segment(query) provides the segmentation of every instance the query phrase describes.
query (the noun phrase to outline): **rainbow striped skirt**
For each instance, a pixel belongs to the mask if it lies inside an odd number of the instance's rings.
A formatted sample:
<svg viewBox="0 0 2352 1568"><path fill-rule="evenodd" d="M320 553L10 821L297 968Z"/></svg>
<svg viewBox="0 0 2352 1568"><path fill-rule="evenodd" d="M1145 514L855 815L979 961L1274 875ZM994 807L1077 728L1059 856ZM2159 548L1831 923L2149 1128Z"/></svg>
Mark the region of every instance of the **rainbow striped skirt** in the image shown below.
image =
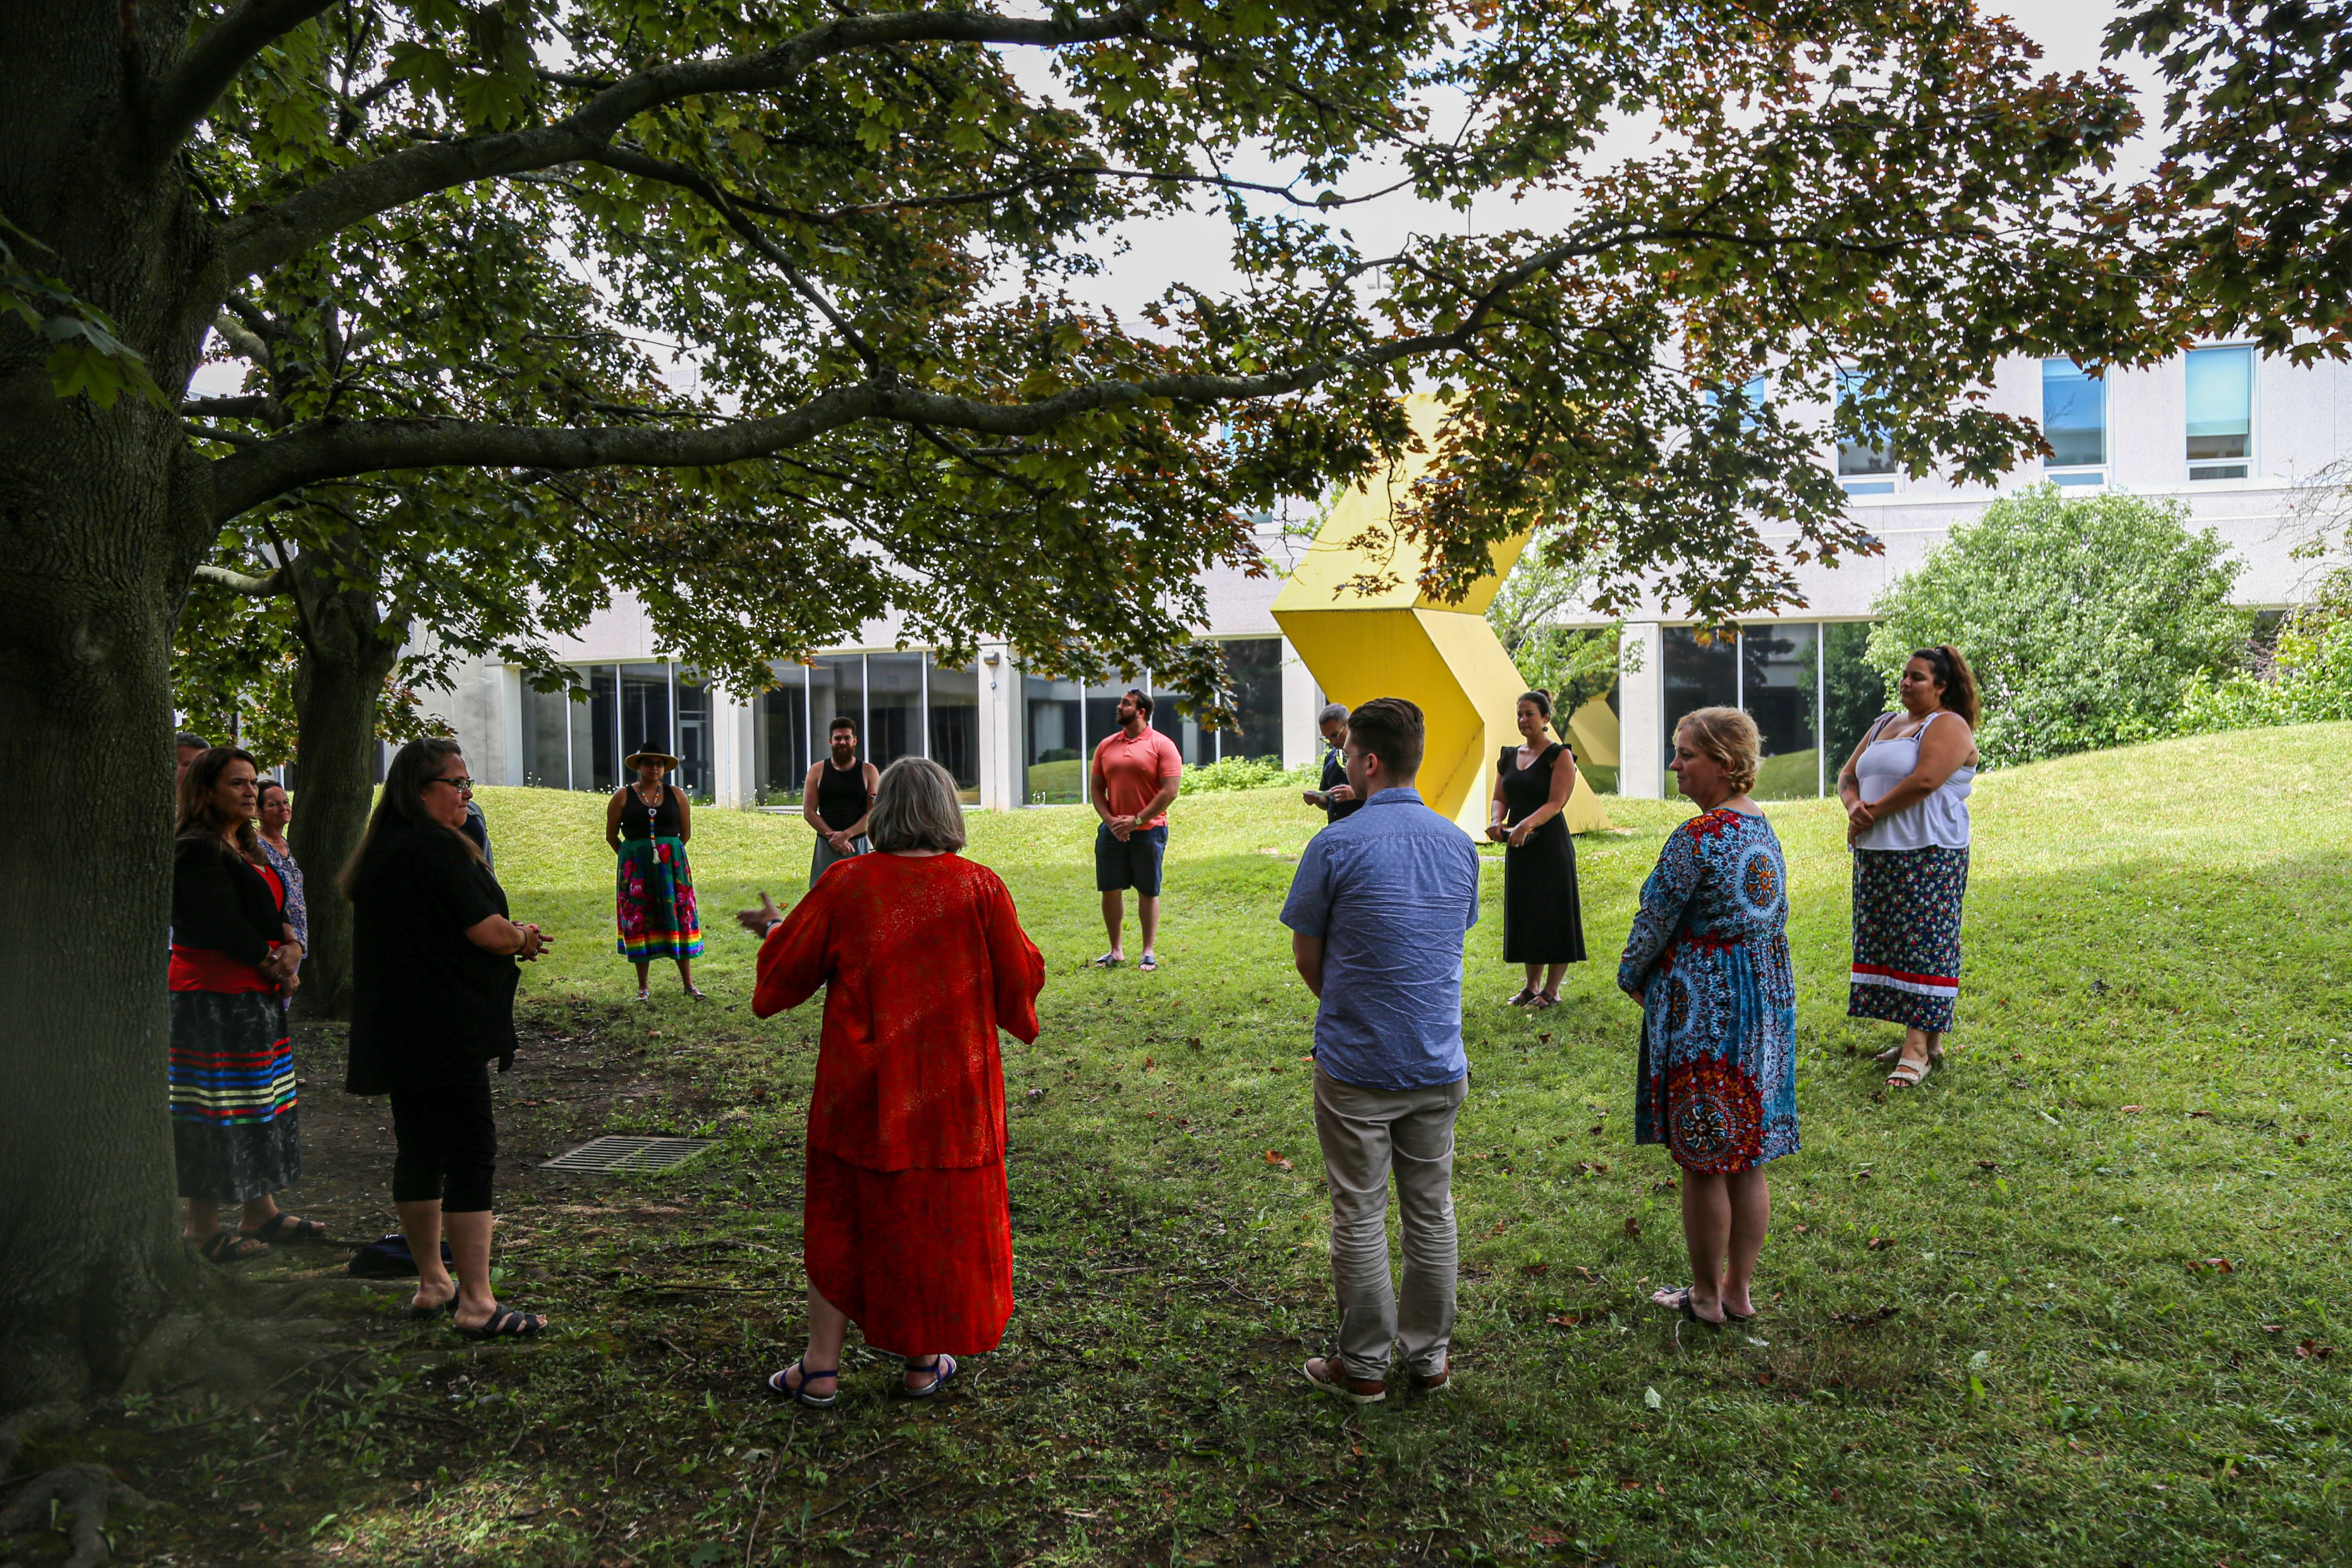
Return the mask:
<svg viewBox="0 0 2352 1568"><path fill-rule="evenodd" d="M297 1082L283 1002L271 992L170 992L170 1095L179 1196L219 1203L241 1202L275 1193L296 1183L300 1175Z"/></svg>
<svg viewBox="0 0 2352 1568"><path fill-rule="evenodd" d="M658 959L690 959L700 955L703 946L692 875L683 842L675 837L623 839L616 868L615 914L618 931L617 952L634 963Z"/></svg>

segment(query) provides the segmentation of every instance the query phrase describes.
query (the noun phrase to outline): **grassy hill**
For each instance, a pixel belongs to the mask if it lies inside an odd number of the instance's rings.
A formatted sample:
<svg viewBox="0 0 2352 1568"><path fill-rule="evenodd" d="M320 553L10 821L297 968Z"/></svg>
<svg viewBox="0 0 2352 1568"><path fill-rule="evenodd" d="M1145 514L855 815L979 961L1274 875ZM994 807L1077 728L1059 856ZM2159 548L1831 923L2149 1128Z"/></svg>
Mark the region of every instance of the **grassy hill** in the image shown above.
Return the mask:
<svg viewBox="0 0 2352 1568"><path fill-rule="evenodd" d="M691 851L710 939L698 1005L657 966L656 1000L614 1030L658 1041L668 1085L583 1130L709 1131L725 1146L678 1175L615 1181L599 1207L515 1212L517 1278L570 1328L552 1343L481 1363L509 1414L426 1502L350 1504L318 1549L373 1560L461 1550L487 1561L1070 1563L1517 1560L1677 1563L2234 1563L2347 1559L2346 1242L2352 1026L2345 765L2352 726L2324 726L2171 743L1993 773L1979 784L1962 1001L1950 1066L1918 1093L1885 1096L1865 1056L1892 1034L1846 1020L1847 861L1834 801L1771 805L1791 865L1804 1152L1772 1167L1779 1211L1759 1284L1770 1303L1748 1333L1677 1327L1642 1299L1685 1275L1670 1163L1630 1142L1634 1007L1613 989L1613 957L1675 803L1611 802L1621 832L1579 841L1591 963L1572 972L1565 1006L1532 1018L1502 1005L1517 983L1500 963L1499 862L1467 958L1473 1092L1459 1126L1465 1275L1455 1394L1352 1413L1310 1395L1296 1363L1324 1346L1332 1316L1306 1051L1312 1010L1274 915L1316 816L1286 791L1187 796L1173 816L1160 973L1083 970L1101 944L1083 808L973 816L971 854L1002 870L1051 966L1039 1043L1007 1048L1020 1312L971 1392L914 1414L886 1400L877 1363L854 1356L840 1412L788 1416L751 1392L799 1328L797 1131L813 1065L814 1010L759 1024L744 1011L752 947L724 918L757 889L798 893L811 840L798 819L703 810ZM527 971L526 1005L549 1020L608 1018L634 983L611 946L611 870L596 798L498 789L482 795L517 915L553 925L557 956ZM555 1434L544 1457L499 1455L513 1423ZM685 1276L709 1293L628 1294Z"/></svg>

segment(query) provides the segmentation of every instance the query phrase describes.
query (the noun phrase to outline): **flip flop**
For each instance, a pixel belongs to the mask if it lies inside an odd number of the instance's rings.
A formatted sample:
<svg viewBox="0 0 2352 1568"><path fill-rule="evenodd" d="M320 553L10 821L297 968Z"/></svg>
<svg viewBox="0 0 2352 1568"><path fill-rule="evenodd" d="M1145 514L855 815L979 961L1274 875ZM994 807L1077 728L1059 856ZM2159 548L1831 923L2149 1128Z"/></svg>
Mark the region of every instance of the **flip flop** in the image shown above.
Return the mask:
<svg viewBox="0 0 2352 1568"><path fill-rule="evenodd" d="M1713 1329L1720 1329L1729 1318L1727 1311L1725 1319L1708 1320L1698 1316L1692 1302L1690 1287L1685 1286L1672 1291L1670 1300L1662 1301L1653 1296L1653 1304L1670 1308L1687 1320Z"/></svg>
<svg viewBox="0 0 2352 1568"><path fill-rule="evenodd" d="M524 1313L509 1309L500 1309L484 1324L472 1328L453 1324L456 1332L462 1338L474 1342L485 1342L501 1339L528 1339L537 1337L548 1325L548 1321L543 1315Z"/></svg>
<svg viewBox="0 0 2352 1568"><path fill-rule="evenodd" d="M952 1355L941 1354L926 1366L908 1362L907 1370L919 1373L928 1371L933 1373L929 1383L919 1388L906 1387L902 1379L901 1391L908 1398L929 1398L939 1393L942 1386L954 1377L958 1370L958 1363Z"/></svg>
<svg viewBox="0 0 2352 1568"><path fill-rule="evenodd" d="M772 1374L763 1382L770 1392L812 1408L825 1409L833 1407L837 1401L838 1370L814 1371L806 1368L804 1356L792 1366ZM809 1382L820 1377L835 1379L836 1393L831 1395L816 1396L806 1392ZM786 1381L794 1370L800 1373L800 1382L796 1387Z"/></svg>
<svg viewBox="0 0 2352 1568"><path fill-rule="evenodd" d="M225 1266L267 1256L272 1250L267 1244L224 1226L197 1247L201 1257L216 1265Z"/></svg>
<svg viewBox="0 0 2352 1568"><path fill-rule="evenodd" d="M1121 966L1125 961L1121 958L1113 956L1108 952L1088 963L1090 966L1108 970Z"/></svg>
<svg viewBox="0 0 2352 1568"><path fill-rule="evenodd" d="M1147 952L1140 959L1138 965L1139 969L1144 972L1156 972L1158 965L1154 955Z"/></svg>

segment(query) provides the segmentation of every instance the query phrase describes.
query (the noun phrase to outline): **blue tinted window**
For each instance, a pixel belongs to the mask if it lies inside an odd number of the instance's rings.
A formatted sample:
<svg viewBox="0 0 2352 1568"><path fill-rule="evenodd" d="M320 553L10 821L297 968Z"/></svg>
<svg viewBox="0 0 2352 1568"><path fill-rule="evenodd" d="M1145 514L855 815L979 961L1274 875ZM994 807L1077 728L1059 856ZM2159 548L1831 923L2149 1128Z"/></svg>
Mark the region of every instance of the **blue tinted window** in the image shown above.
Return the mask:
<svg viewBox="0 0 2352 1568"><path fill-rule="evenodd" d="M2052 467L2082 467L2105 463L2104 383L2092 378L2068 359L2053 359L2042 362L2042 430L2053 451L2047 464Z"/></svg>

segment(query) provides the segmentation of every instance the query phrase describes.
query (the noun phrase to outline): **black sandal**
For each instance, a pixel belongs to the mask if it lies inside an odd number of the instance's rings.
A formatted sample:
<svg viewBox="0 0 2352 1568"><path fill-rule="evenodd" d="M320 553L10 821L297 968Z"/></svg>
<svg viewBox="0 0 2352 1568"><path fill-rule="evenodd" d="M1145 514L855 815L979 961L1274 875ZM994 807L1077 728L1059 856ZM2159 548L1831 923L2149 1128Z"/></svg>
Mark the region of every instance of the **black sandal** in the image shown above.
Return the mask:
<svg viewBox="0 0 2352 1568"><path fill-rule="evenodd" d="M544 1315L524 1313L508 1309L500 1309L484 1324L472 1328L453 1324L456 1332L462 1338L475 1342L484 1342L500 1339L528 1339L535 1337L549 1325Z"/></svg>
<svg viewBox="0 0 2352 1568"><path fill-rule="evenodd" d="M295 1217L280 1210L253 1231L238 1230L240 1236L267 1245L282 1242L291 1244L320 1244L324 1242L328 1228L323 1222Z"/></svg>
<svg viewBox="0 0 2352 1568"><path fill-rule="evenodd" d="M271 1250L267 1243L224 1226L198 1247L199 1255L215 1265L225 1266L266 1256Z"/></svg>
<svg viewBox="0 0 2352 1568"><path fill-rule="evenodd" d="M1661 1295L1671 1294L1671 1300L1663 1301L1653 1296L1653 1304L1668 1307L1679 1312L1684 1318L1712 1329L1721 1329L1729 1319L1727 1309L1724 1319L1708 1320L1699 1316L1694 1308L1690 1286L1684 1286L1669 1293L1662 1291Z"/></svg>
<svg viewBox="0 0 2352 1568"><path fill-rule="evenodd" d="M405 1310L405 1315L412 1320L428 1320L436 1318L446 1313L454 1313L461 1293L453 1286L450 1295L437 1305L427 1308L417 1307L412 1302Z"/></svg>

